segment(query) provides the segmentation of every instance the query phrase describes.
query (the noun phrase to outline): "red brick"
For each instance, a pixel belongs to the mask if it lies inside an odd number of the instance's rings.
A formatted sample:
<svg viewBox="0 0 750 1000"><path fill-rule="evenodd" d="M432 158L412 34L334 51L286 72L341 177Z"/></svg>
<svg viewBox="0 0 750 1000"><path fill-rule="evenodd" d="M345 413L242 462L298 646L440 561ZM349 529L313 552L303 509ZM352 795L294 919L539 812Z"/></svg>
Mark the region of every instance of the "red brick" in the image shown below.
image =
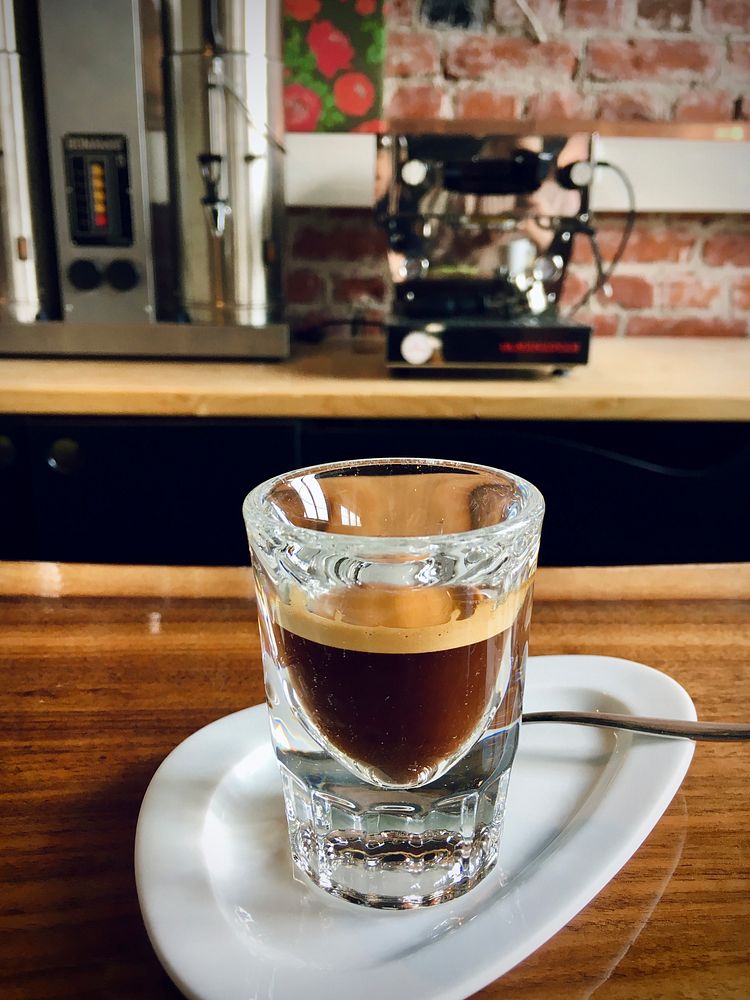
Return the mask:
<svg viewBox="0 0 750 1000"><path fill-rule="evenodd" d="M472 34L461 36L450 45L446 54L445 71L447 76L460 79L485 79L489 76L501 76L510 72L524 69L569 77L573 77L577 61L576 52L568 42L558 41L536 43L522 37L499 37Z"/></svg>
<svg viewBox="0 0 750 1000"><path fill-rule="evenodd" d="M623 256L623 260L644 263L650 263L662 261L683 262L687 260L691 251L695 244L695 238L689 231L670 226L662 230L634 229ZM610 236L608 243L609 258L617 246L614 236Z"/></svg>
<svg viewBox="0 0 750 1000"><path fill-rule="evenodd" d="M576 71L578 64L578 56L577 49L567 42L554 40L534 45L534 69L539 72L546 71L561 76L572 78Z"/></svg>
<svg viewBox="0 0 750 1000"><path fill-rule="evenodd" d="M729 68L741 74L746 77L750 75L750 42L733 42L730 46L730 57Z"/></svg>
<svg viewBox="0 0 750 1000"><path fill-rule="evenodd" d="M617 245L622 228L618 223L613 224L608 222L596 225L597 241L605 262L610 259ZM574 238L571 260L575 264L590 264L595 263L590 240L582 234L577 234ZM631 235L629 243L632 245L637 236L637 229Z"/></svg>
<svg viewBox="0 0 750 1000"><path fill-rule="evenodd" d="M630 336L655 336L714 337L741 337L746 336L748 328L747 320L725 320L712 317L703 317L693 316L682 318L675 318L659 316L639 316L628 319L626 333Z"/></svg>
<svg viewBox="0 0 750 1000"><path fill-rule="evenodd" d="M609 39L591 39L587 49L587 72L591 78L603 81L614 81L634 79L673 80L699 79L718 67L722 51L718 44L688 40L671 40L652 38L640 38L627 40Z"/></svg>
<svg viewBox="0 0 750 1000"><path fill-rule="evenodd" d="M615 336L618 332L620 321L619 317L613 314L596 314L592 316L591 324L593 328L593 334L598 337L601 336Z"/></svg>
<svg viewBox="0 0 750 1000"><path fill-rule="evenodd" d="M501 32L507 32L514 29L522 29L528 34L533 30L528 19L515 0L494 0L494 20ZM527 0L528 5L548 35L555 34L561 28L560 9L560 0Z"/></svg>
<svg viewBox="0 0 750 1000"><path fill-rule="evenodd" d="M686 261L695 243L695 239L688 229L673 225L661 227L657 229L637 223L629 241L622 260L639 263L669 262L682 263ZM605 263L610 260L618 245L622 229L621 225L608 222L598 227L598 241ZM575 263L590 263L593 261L588 240L578 235L574 240L573 259Z"/></svg>
<svg viewBox="0 0 750 1000"><path fill-rule="evenodd" d="M660 31L687 31L690 26L692 0L638 0L637 13L637 26Z"/></svg>
<svg viewBox="0 0 750 1000"><path fill-rule="evenodd" d="M419 6L419 0L385 0L383 11L386 25L409 25L414 22Z"/></svg>
<svg viewBox="0 0 750 1000"><path fill-rule="evenodd" d="M601 28L618 31L624 28L625 5L623 0L568 0L565 4L564 23L567 28Z"/></svg>
<svg viewBox="0 0 750 1000"><path fill-rule="evenodd" d="M411 31L390 31L387 40L387 54L385 68L386 75L398 77L410 77L435 74L440 70L439 50L435 38L427 33Z"/></svg>
<svg viewBox="0 0 750 1000"><path fill-rule="evenodd" d="M370 304L383 302L386 296L386 286L382 278L377 276L368 277L334 278L334 300L340 302L348 302L354 304Z"/></svg>
<svg viewBox="0 0 750 1000"><path fill-rule="evenodd" d="M590 242L586 236L582 234L576 234L573 239L573 244L571 254L571 261L576 264L592 264L594 261Z"/></svg>
<svg viewBox="0 0 750 1000"><path fill-rule="evenodd" d="M308 260L341 260L364 259L381 257L386 251L386 242L383 230L369 219L361 224L322 229L314 226L303 226L295 236L292 245L292 256Z"/></svg>
<svg viewBox="0 0 750 1000"><path fill-rule="evenodd" d="M614 313L599 313L593 314L586 320L580 320L591 325L595 336L613 336L617 334L620 322L620 318ZM576 319L581 318L577 315Z"/></svg>
<svg viewBox="0 0 750 1000"><path fill-rule="evenodd" d="M667 117L667 112L662 96L643 90L644 91L614 91L604 94L600 97L597 109L597 117L606 121L657 121Z"/></svg>
<svg viewBox="0 0 750 1000"><path fill-rule="evenodd" d="M390 117L396 117L432 119L439 118L441 110L444 92L441 88L422 84L420 85L407 85L399 86L394 92L389 102L388 113Z"/></svg>
<svg viewBox="0 0 750 1000"><path fill-rule="evenodd" d="M732 119L734 107L734 95L728 91L692 91L680 98L675 106L674 117L677 121L711 122L716 121L727 121Z"/></svg>
<svg viewBox="0 0 750 1000"><path fill-rule="evenodd" d="M723 32L727 29L738 29L745 32L750 31L750 0L707 0L704 21L709 28Z"/></svg>
<svg viewBox="0 0 750 1000"><path fill-rule="evenodd" d="M482 118L515 119L518 113L519 103L517 96L486 89L464 90L455 93L455 114L457 118L477 119Z"/></svg>
<svg viewBox="0 0 750 1000"><path fill-rule="evenodd" d="M577 91L548 91L532 95L528 100L526 112L527 117L538 120L551 119L565 119L589 116L591 98L582 96Z"/></svg>
<svg viewBox="0 0 750 1000"><path fill-rule="evenodd" d="M570 269L568 269L565 275L563 286L559 301L560 307L564 310L571 308L581 300L590 287L591 279L581 275Z"/></svg>
<svg viewBox="0 0 750 1000"><path fill-rule="evenodd" d="M507 32L516 29L526 29L528 26L528 19L521 9L514 0L494 0L493 11L493 18L498 28L502 32Z"/></svg>
<svg viewBox="0 0 750 1000"><path fill-rule="evenodd" d="M703 249L703 258L706 263L712 266L733 265L743 267L750 267L750 229L741 231L721 233L716 234L707 238Z"/></svg>
<svg viewBox="0 0 750 1000"><path fill-rule="evenodd" d="M313 270L300 268L286 273L286 297L288 302L295 304L308 304L323 301L325 294L325 283L323 278Z"/></svg>
<svg viewBox="0 0 750 1000"><path fill-rule="evenodd" d="M654 300L654 289L652 284L648 279L638 275L615 275L611 279L612 297L609 301L625 309L643 309L652 307ZM608 301L606 297L601 297L604 302Z"/></svg>
<svg viewBox="0 0 750 1000"><path fill-rule="evenodd" d="M534 34L534 30L527 17L519 7L515 0L495 0L494 8L495 20L500 31L507 31L509 27L519 27L524 29L527 34ZM526 0L528 6L541 26L546 29L547 35L553 35L559 32L562 27L562 19L560 14L561 0Z"/></svg>
<svg viewBox="0 0 750 1000"><path fill-rule="evenodd" d="M734 309L746 311L750 312L750 275L744 275L732 284L731 291L731 302Z"/></svg>
<svg viewBox="0 0 750 1000"><path fill-rule="evenodd" d="M720 294L721 285L717 282L702 280L695 274L687 274L669 278L665 283L666 301L667 305L674 308L709 308Z"/></svg>
<svg viewBox="0 0 750 1000"><path fill-rule="evenodd" d="M616 312L601 312L593 313L587 310L583 310L575 314L572 320L591 326L594 336L615 336L618 332L621 318Z"/></svg>
<svg viewBox="0 0 750 1000"><path fill-rule="evenodd" d="M497 69L498 57L496 53L498 44L502 43L505 62L512 62L516 69L525 66L529 60L532 44L529 40L521 38L504 39L500 40L486 35L466 35L461 37L447 49L445 65L446 75L457 78L469 78L480 79L492 73Z"/></svg>

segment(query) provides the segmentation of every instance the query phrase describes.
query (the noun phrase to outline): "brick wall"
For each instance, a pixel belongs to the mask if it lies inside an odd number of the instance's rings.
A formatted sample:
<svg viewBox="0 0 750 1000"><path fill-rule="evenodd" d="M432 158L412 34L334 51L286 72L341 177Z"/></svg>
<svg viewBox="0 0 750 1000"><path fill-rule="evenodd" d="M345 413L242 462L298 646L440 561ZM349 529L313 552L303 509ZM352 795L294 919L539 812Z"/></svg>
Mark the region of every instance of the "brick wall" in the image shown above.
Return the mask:
<svg viewBox="0 0 750 1000"><path fill-rule="evenodd" d="M287 224L286 295L288 317L298 331L314 328L319 323L353 316L379 320L386 314L389 295L389 278L386 260L386 242L383 231L376 224L370 211L296 209L289 212ZM345 326L340 330L330 327L327 332L347 332Z"/></svg>
<svg viewBox="0 0 750 1000"><path fill-rule="evenodd" d="M386 113L393 116L442 117L587 117L622 120L712 121L750 118L750 0L527 0L536 20L533 26L513 0L473 0L477 19L472 29L436 27L424 21L419 0L390 0L386 14L389 31L385 86ZM600 335L747 336L750 331L750 219L746 216L639 215L629 246L612 283L613 298L596 297L584 315ZM356 313L377 319L387 312L388 288L384 238L367 212L296 210L290 215L287 257L287 292L290 318L302 326ZM573 302L583 293L593 273L586 246L579 241L562 304ZM605 260L616 246L622 217L602 214L597 220Z"/></svg>

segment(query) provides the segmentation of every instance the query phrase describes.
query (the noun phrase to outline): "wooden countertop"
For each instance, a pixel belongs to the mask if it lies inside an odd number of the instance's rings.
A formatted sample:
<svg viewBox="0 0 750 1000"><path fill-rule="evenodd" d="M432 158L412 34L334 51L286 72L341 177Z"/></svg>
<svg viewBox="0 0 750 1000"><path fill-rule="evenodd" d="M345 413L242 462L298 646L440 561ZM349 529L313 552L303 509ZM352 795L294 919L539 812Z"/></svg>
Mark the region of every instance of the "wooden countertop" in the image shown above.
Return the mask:
<svg viewBox="0 0 750 1000"><path fill-rule="evenodd" d="M202 725L263 698L257 627L246 570L1 564L0 570L0 772L3 776L0 895L1 984L4 1000L79 1000L83 997L123 1000L179 997L151 951L140 919L134 885L132 853L135 824L142 796L159 762L179 742ZM747 744L699 744L684 784L658 825L624 869L567 927L515 969L477 995L484 998L517 997L534 1000L622 1000L746 997L750 972L750 749ZM750 565L540 570L532 632L532 653L601 653L636 659L665 671L689 689L701 718L743 721L750 717Z"/></svg>
<svg viewBox="0 0 750 1000"><path fill-rule="evenodd" d="M349 343L331 342L315 346L297 346L292 360L278 363L213 363L45 360L4 360L0 368L0 413L234 417L277 417L646 420L750 420L750 340L691 338L593 339L589 364L558 378L525 380L495 379L398 378L388 375L381 354L354 353Z"/></svg>

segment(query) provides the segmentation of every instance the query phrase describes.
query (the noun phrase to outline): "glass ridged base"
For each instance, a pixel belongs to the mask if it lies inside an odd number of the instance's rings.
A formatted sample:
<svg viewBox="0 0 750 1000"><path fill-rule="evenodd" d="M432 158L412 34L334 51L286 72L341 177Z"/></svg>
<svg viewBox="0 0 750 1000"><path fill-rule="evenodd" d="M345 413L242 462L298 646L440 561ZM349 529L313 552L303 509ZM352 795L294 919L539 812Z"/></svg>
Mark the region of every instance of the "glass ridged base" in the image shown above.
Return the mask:
<svg viewBox="0 0 750 1000"><path fill-rule="evenodd" d="M376 789L359 781L331 758L320 755L280 754L281 769L292 856L297 870L325 890L353 902L383 908L405 909L438 903L461 895L487 876L497 859L505 805L518 726L511 730L487 735L456 769L422 789L402 790ZM489 754L497 763L491 771L483 770ZM462 794L455 794L454 787L462 788Z"/></svg>

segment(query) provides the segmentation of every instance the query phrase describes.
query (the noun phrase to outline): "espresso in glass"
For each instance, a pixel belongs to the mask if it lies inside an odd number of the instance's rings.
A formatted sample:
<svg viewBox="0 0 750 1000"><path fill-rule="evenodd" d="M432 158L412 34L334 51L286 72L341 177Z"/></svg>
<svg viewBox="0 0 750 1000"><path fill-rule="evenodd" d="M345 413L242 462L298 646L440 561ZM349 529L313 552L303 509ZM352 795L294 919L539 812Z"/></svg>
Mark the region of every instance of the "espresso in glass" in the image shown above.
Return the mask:
<svg viewBox="0 0 750 1000"><path fill-rule="evenodd" d="M280 609L276 641L301 709L321 739L376 784L386 787L408 787L423 784L441 773L476 741L493 715L497 714L510 679L515 620L523 613L528 587L515 591L496 607L473 590L362 587L355 590L333 592L305 610ZM526 632L522 627L515 640Z"/></svg>
<svg viewBox="0 0 750 1000"><path fill-rule="evenodd" d="M490 871L497 857L506 793L518 738L533 581L543 508L539 492L518 477L483 467L436 461L394 459L319 467L283 476L254 490L244 507L254 562L272 737L281 769L292 854L296 868L329 892L369 905L403 907L438 902L464 892Z"/></svg>

